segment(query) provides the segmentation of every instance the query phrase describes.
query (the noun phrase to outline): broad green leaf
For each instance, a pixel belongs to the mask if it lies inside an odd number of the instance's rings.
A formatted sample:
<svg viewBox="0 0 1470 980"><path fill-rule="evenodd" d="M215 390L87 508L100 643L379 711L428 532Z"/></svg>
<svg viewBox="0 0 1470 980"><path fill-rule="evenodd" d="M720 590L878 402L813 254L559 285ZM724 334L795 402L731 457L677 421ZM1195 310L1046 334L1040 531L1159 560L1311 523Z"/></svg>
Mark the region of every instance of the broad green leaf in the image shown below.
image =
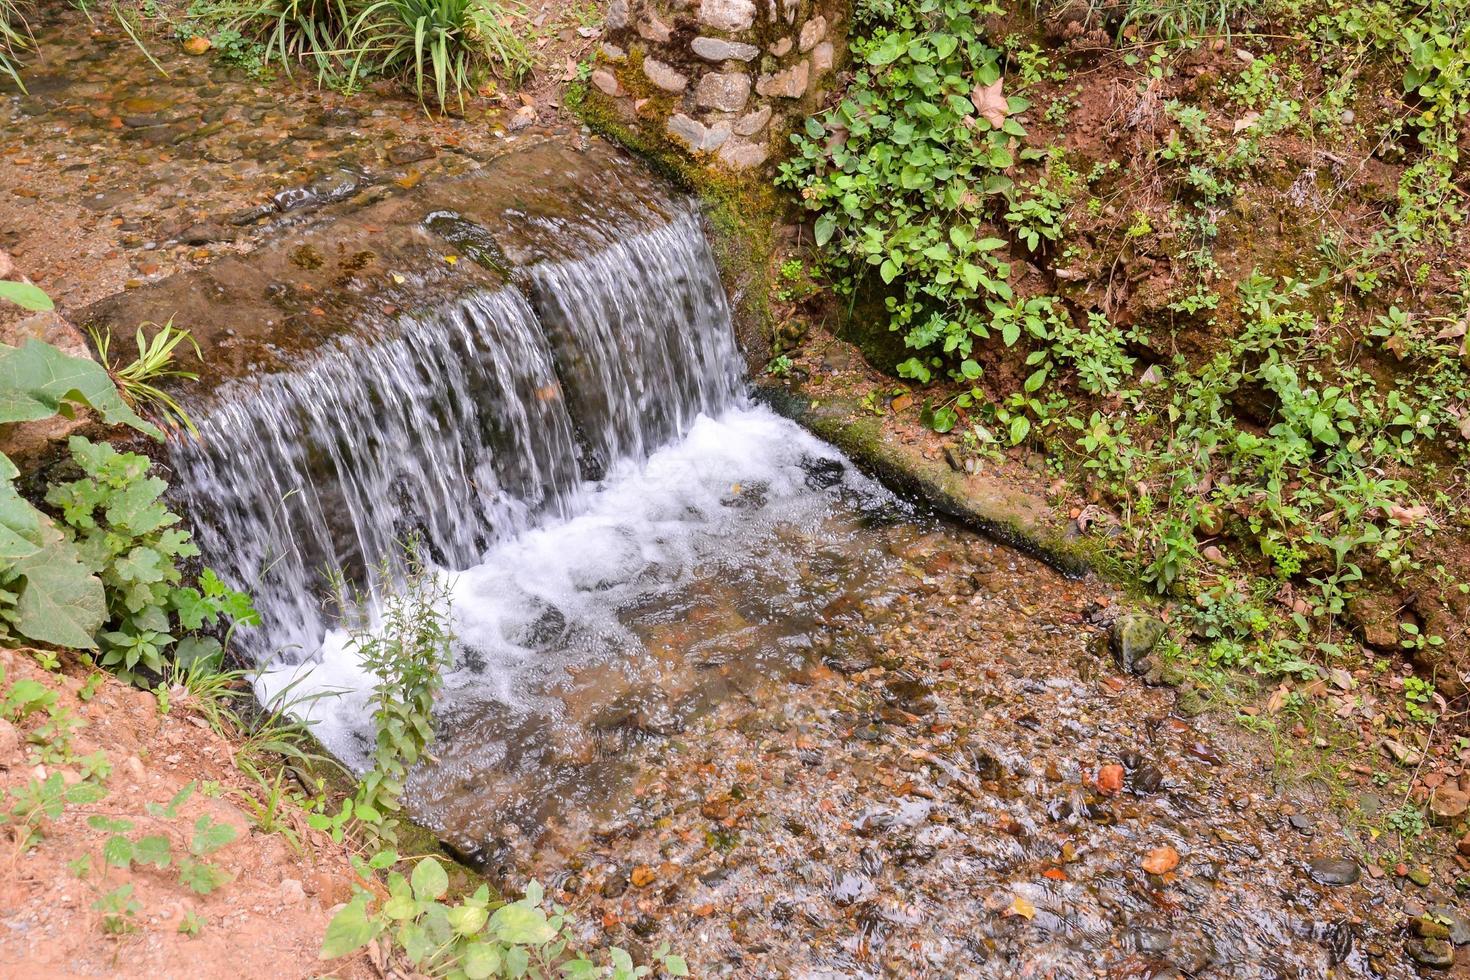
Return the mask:
<svg viewBox="0 0 1470 980"><path fill-rule="evenodd" d="M437 899L443 896L448 888L448 876L440 864L434 857L428 857L421 860L412 871L411 882L414 896L421 901L427 899Z"/></svg>
<svg viewBox="0 0 1470 980"><path fill-rule="evenodd" d="M447 916L450 925L458 935L467 937L476 934L485 924L488 917L487 909L465 905L453 908L448 911Z"/></svg>
<svg viewBox="0 0 1470 980"><path fill-rule="evenodd" d="M94 815L89 817L87 823L91 828L111 833L125 833L133 829L134 825L132 820L111 818L101 815Z"/></svg>
<svg viewBox="0 0 1470 980"><path fill-rule="evenodd" d="M836 217L830 213L825 213L818 217L815 223L815 237L817 246L824 246L831 240L836 228Z"/></svg>
<svg viewBox="0 0 1470 980"><path fill-rule="evenodd" d="M211 854L235 840L238 834L235 828L229 824L216 822L206 814L199 817L195 824L190 849L194 855L202 857Z"/></svg>
<svg viewBox="0 0 1470 980"><path fill-rule="evenodd" d="M500 907L491 917L489 927L494 936L504 943L538 946L550 941L556 934L548 922L545 913L537 907L516 903Z"/></svg>
<svg viewBox="0 0 1470 980"><path fill-rule="evenodd" d="M469 980L484 980L495 975L499 968L501 957L495 945L481 942L470 942L463 948L462 967Z"/></svg>
<svg viewBox="0 0 1470 980"><path fill-rule="evenodd" d="M347 955L367 945L376 936L376 930L366 911L366 898L358 897L346 905L336 914L328 925L319 954L320 959L333 959Z"/></svg>
<svg viewBox="0 0 1470 980"><path fill-rule="evenodd" d="M179 881L197 894L208 895L229 880L229 874L222 869L210 864L189 859L182 859L179 864Z"/></svg>
<svg viewBox="0 0 1470 980"><path fill-rule="evenodd" d="M152 864L160 868L166 868L171 862L171 845L169 839L162 835L151 835L140 838L135 844L133 850L133 859L140 864Z"/></svg>
<svg viewBox="0 0 1470 980"><path fill-rule="evenodd" d="M664 971L673 977L685 977L689 975L688 967L685 960L680 956L676 954L670 954L664 958L663 963Z"/></svg>
<svg viewBox="0 0 1470 980"><path fill-rule="evenodd" d="M17 631L30 639L72 649L97 650L94 636L106 617L106 602L102 584L76 557L75 548L60 538L59 532L49 529L56 539L42 550L14 564L14 570L26 577L16 605Z"/></svg>
<svg viewBox="0 0 1470 980"><path fill-rule="evenodd" d="M35 420L70 411L69 405L84 404L94 408L108 424L126 424L155 438L163 438L160 429L142 419L123 401L115 385L103 367L90 359L68 355L41 341L30 339L19 348L0 345L0 423Z"/></svg>
<svg viewBox="0 0 1470 980"><path fill-rule="evenodd" d="M411 896L403 895L396 895L390 897L382 906L382 913L385 917L398 921L407 920L415 917L418 912L418 906Z"/></svg>
<svg viewBox="0 0 1470 980"><path fill-rule="evenodd" d="M30 311L46 312L54 309L54 304L50 297L40 288L28 283L9 280L0 280L0 300L4 300Z"/></svg>
<svg viewBox="0 0 1470 980"><path fill-rule="evenodd" d="M133 845L129 839L121 835L114 835L107 840L103 847L103 856L106 863L115 867L128 868L133 860Z"/></svg>
<svg viewBox="0 0 1470 980"><path fill-rule="evenodd" d="M222 648L218 640L208 636L186 636L177 643L174 650L174 658L179 667L187 669L197 664L204 664L210 669L218 669L223 655Z"/></svg>

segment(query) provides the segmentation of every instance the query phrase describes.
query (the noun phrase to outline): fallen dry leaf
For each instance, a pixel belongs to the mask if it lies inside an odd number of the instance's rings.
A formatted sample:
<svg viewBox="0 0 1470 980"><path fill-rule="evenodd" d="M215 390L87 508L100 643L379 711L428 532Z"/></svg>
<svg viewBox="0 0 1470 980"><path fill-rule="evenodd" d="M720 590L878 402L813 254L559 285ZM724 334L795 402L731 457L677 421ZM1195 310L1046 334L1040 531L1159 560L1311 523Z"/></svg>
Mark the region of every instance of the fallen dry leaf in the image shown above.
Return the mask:
<svg viewBox="0 0 1470 980"><path fill-rule="evenodd" d="M1009 907L1004 914L1007 916L1021 916L1028 920L1034 917L1036 910L1033 904L1024 898L1016 895Z"/></svg>
<svg viewBox="0 0 1470 980"><path fill-rule="evenodd" d="M1248 112L1240 118L1235 120L1233 126L1233 133L1238 134L1251 128L1260 118L1260 113L1256 112Z"/></svg>
<svg viewBox="0 0 1470 980"><path fill-rule="evenodd" d="M1008 101L1002 93L1003 79L998 79L989 86L976 85L970 94L971 101L980 117L985 119L995 129L1001 129L1009 112Z"/></svg>
<svg viewBox="0 0 1470 980"><path fill-rule="evenodd" d="M1097 786L1100 792L1109 796L1116 794L1122 789L1124 777L1124 768L1120 765L1114 764L1104 766L1100 769L1097 779Z"/></svg>
<svg viewBox="0 0 1470 980"><path fill-rule="evenodd" d="M1464 337L1467 333L1467 329L1470 329L1470 316L1459 320L1442 329L1436 334L1435 339L1440 340L1454 339Z"/></svg>
<svg viewBox="0 0 1470 980"><path fill-rule="evenodd" d="M1428 516L1429 508L1425 505L1404 506L1397 504L1389 504L1384 509L1387 517L1405 524L1414 524Z"/></svg>
<svg viewBox="0 0 1470 980"><path fill-rule="evenodd" d="M1141 863L1142 868L1149 874L1162 875L1174 870L1180 862L1180 857L1178 853L1173 847L1166 845L1150 851Z"/></svg>

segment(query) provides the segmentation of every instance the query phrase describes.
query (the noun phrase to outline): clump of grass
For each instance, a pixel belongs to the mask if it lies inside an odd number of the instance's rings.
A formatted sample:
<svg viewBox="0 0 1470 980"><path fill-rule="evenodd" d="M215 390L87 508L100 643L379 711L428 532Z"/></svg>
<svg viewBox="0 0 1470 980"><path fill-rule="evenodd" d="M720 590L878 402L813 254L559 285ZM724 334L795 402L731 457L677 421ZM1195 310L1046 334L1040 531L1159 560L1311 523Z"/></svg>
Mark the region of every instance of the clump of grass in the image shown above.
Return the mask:
<svg viewBox="0 0 1470 980"><path fill-rule="evenodd" d="M1036 5L1040 8L1051 6L1059 10L1081 10L1087 23L1102 25L1121 39L1127 32L1136 41L1171 40L1220 34L1228 36L1233 27L1258 8L1260 0L1071 0L1063 3L1049 4L1044 0Z"/></svg>
<svg viewBox="0 0 1470 980"><path fill-rule="evenodd" d="M202 357L199 347L188 330L174 327L171 319L161 325L147 323L139 327L136 335L137 357L125 364L114 363L110 355L112 335L107 331L101 332L93 331L91 336L100 360L126 399L135 407L157 416L166 423L184 428L192 434L197 435L195 424L175 398L158 386L158 382L170 379L197 380L197 374L178 368L175 363L178 347L186 342L193 347L197 359ZM149 325L157 328L150 339L144 330Z"/></svg>
<svg viewBox="0 0 1470 980"><path fill-rule="evenodd" d="M19 58L23 52L33 47L34 39L25 15L28 5L19 0L0 0L0 75L8 76L22 91L26 90L19 71Z"/></svg>
<svg viewBox="0 0 1470 980"><path fill-rule="evenodd" d="M362 10L354 24L352 46L356 49L349 84L367 70L389 77L398 76L410 81L421 102L428 103L430 92L441 111L447 109L452 94L462 110L465 90L472 90L485 68L511 80L523 76L530 66L531 53L515 24L523 15L520 6L488 0L374 0Z"/></svg>
<svg viewBox="0 0 1470 980"><path fill-rule="evenodd" d="M355 15L347 0L206 0L190 9L193 15L204 21L218 24L221 29L258 41L265 49L265 60L278 62L288 74L296 67L305 64L313 67L319 79L328 83L338 76L344 59L352 55L347 40Z"/></svg>

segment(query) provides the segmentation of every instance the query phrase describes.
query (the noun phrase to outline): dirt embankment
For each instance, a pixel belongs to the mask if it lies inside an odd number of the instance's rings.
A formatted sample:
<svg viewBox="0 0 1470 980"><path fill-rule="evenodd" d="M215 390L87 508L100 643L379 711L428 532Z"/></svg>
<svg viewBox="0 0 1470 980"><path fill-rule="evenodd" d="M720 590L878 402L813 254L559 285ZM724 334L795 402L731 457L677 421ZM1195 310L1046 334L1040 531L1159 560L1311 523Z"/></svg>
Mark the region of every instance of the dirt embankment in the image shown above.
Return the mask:
<svg viewBox="0 0 1470 980"><path fill-rule="evenodd" d="M323 969L316 956L333 906L350 898L354 878L345 848L307 827L303 813L286 804L273 818L273 832L264 832L257 814L268 801L266 790L234 764L240 748L212 730L182 687L168 692L166 713L159 697L76 667L45 671L24 651L0 650L7 718L17 718L17 690L47 702L16 721L0 720L0 783L9 817L0 849L0 975L19 977L304 977ZM74 799L24 818L37 792L48 793L56 776ZM131 859L123 865L119 836L131 844Z"/></svg>

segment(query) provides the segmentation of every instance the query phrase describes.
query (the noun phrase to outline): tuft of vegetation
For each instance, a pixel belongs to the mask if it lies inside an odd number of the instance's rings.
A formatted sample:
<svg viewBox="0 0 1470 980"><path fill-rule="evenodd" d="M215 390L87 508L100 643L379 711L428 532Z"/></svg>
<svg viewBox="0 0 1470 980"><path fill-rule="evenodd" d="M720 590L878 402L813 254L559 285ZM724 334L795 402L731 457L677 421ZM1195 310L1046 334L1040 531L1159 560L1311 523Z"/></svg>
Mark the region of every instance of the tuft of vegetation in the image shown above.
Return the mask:
<svg viewBox="0 0 1470 980"><path fill-rule="evenodd" d="M421 102L428 104L430 96L442 111L447 109L452 96L463 110L465 91L472 90L487 67L511 80L518 80L530 67L530 52L515 26L521 12L505 6L493 6L490 0L375 0L363 8L354 21L352 44L355 50L348 78L349 87L365 72L410 81Z"/></svg>
<svg viewBox="0 0 1470 980"><path fill-rule="evenodd" d="M75 435L69 440L71 479L53 479L41 493L43 507L24 497L15 484L20 472L5 455L0 460L0 636L95 652L123 678L142 683L162 677L167 656L187 664L198 660L219 661L222 642L204 631L258 620L248 597L231 589L206 569L195 586L186 584L180 563L199 554L188 533L160 499L167 484L151 475L148 459ZM0 345L0 423L34 421L90 407L105 423L126 425L155 438L162 433L135 413L102 367L89 359L70 356L45 343L31 339L18 349ZM169 357L153 357L153 373L138 376L142 382L168 369Z"/></svg>
<svg viewBox="0 0 1470 980"><path fill-rule="evenodd" d="M803 122L776 182L794 190L815 224L815 274L843 299L876 292L885 298L887 325L910 350L895 371L924 393L922 418L936 430L956 434L958 457L995 455L1006 446L1038 448L1087 500L1078 528L1108 537L1129 572L1183 603L1183 628L1204 642L1177 655L1212 677L1234 669L1313 677L1361 663L1352 605L1375 586L1448 597L1470 593L1467 576L1435 562L1439 532L1452 523L1463 527L1470 391L1465 355L1470 314L1470 268L1464 267L1466 209L1459 147L1470 110L1470 4L1342 0L1273 11L1272 35L1240 33L1261 12L1254 3L1122 3L1090 7L1119 40L1120 50L1101 57L1137 86L1121 145L1074 156L1065 135L1076 89L1063 52L1011 37L990 45L980 21L1000 9L970 0L902 0L858 5L857 69L838 104ZM1467 646L1463 629L1443 621L1403 622L1402 652L1427 675L1403 686L1404 718L1425 725L1436 716L1432 672L1444 649ZM1300 146L1352 146L1397 166L1382 212L1345 223L1330 211L1355 175L1337 150L1300 157ZM1252 226L1284 198L1302 217L1268 252L1251 247ZM1134 267L1169 270L1148 308L1117 301L1116 287ZM1049 146L1037 137L1031 99L1059 91L1043 118L1058 134ZM1179 64L1209 64L1210 85L1184 85ZM1305 171L1290 188L1276 185L1285 158ZM1041 274L1020 276L1022 259Z"/></svg>
<svg viewBox="0 0 1470 980"><path fill-rule="evenodd" d="M0 0L0 74L10 78L24 93L25 87L20 72L20 57L34 45L34 39L26 15L31 6L25 0Z"/></svg>
<svg viewBox="0 0 1470 980"><path fill-rule="evenodd" d="M137 354L131 362L119 365L110 357L111 341L110 332L91 331L91 338L100 360L127 401L136 408L150 410L166 424L186 429L191 434L197 436L198 432L192 420L172 395L158 386L157 382L167 379L197 380L198 375L175 366L176 350L186 342L193 347L197 359L202 357L199 347L188 330L175 328L171 318L163 324L144 324L138 328L135 339ZM144 327L154 326L155 331L151 339L145 335Z"/></svg>
<svg viewBox="0 0 1470 980"><path fill-rule="evenodd" d="M288 74L301 65L309 65L321 80L330 81L336 77L344 55L349 51L349 38L354 16L346 0L194 0L189 11L191 18L215 27L215 45L236 54L235 60L248 62L253 59L276 62ZM241 43L246 38L251 38L260 50L246 53Z"/></svg>
<svg viewBox="0 0 1470 980"><path fill-rule="evenodd" d="M177 27L181 34L205 33L225 57L259 73L272 63L289 73L304 66L323 84L351 90L371 78L397 79L411 86L422 103L446 112L452 103L462 110L465 97L492 75L515 82L529 70L533 57L525 35L525 9L515 0L193 0L188 19Z"/></svg>

